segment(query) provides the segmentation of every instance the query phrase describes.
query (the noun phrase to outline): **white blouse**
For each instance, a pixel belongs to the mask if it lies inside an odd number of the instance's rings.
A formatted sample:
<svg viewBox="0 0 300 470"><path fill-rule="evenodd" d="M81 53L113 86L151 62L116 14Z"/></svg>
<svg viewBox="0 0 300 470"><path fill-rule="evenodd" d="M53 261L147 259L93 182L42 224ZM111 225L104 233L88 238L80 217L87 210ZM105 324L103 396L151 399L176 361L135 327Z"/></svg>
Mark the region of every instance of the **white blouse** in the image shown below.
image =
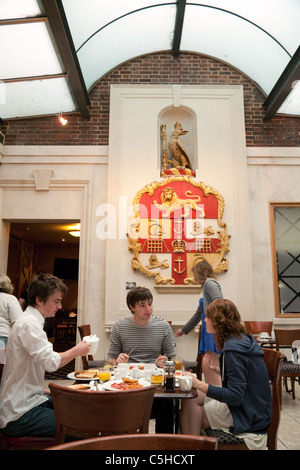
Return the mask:
<svg viewBox="0 0 300 470"><path fill-rule="evenodd" d="M2 292L0 292L0 336L9 337L12 325L16 320L23 312L18 300L14 295Z"/></svg>

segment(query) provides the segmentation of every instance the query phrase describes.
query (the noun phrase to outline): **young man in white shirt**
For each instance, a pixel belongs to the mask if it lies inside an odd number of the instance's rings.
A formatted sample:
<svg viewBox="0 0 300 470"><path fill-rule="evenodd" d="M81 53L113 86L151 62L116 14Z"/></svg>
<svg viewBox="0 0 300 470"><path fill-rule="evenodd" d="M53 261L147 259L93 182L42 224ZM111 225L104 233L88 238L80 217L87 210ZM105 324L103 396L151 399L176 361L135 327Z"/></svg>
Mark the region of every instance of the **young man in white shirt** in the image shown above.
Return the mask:
<svg viewBox="0 0 300 470"><path fill-rule="evenodd" d="M41 273L32 279L28 291L28 307L16 321L12 329L8 342L6 354L6 362L3 373L0 391L0 427L4 433L10 436L55 436L55 416L51 398L44 393L44 381L45 371L52 372L62 367L78 356L87 355L91 345L82 341L74 347L62 353L53 352L53 345L49 342L43 327L46 318L54 317L57 311L62 308L61 302L67 291L67 286L55 276L49 274Z"/></svg>

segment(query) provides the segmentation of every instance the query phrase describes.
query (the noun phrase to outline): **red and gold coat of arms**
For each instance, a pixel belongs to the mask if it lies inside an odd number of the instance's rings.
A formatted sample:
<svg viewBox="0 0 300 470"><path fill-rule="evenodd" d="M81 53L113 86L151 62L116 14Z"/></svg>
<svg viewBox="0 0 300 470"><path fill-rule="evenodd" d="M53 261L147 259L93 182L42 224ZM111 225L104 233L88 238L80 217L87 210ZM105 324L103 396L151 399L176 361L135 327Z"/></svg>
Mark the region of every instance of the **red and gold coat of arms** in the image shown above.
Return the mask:
<svg viewBox="0 0 300 470"><path fill-rule="evenodd" d="M219 273L228 269L228 261L224 256L229 250L229 236L227 232L227 226L222 220L225 205L223 197L213 188L186 176L172 176L161 182L154 182L146 186L138 192L133 201L135 218L130 227L128 235L129 249L133 254L132 263L132 269L137 270L149 277L154 277L156 286L169 284L183 286L195 283L192 271L193 266L202 259L206 259L213 267L215 272Z"/></svg>

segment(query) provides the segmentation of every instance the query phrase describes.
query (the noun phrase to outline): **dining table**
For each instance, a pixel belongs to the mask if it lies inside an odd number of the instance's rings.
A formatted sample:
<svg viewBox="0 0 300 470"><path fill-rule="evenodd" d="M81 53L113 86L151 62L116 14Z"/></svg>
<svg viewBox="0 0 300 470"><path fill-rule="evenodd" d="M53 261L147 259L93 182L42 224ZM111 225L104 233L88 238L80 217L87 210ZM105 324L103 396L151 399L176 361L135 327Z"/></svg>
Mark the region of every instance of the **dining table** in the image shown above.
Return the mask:
<svg viewBox="0 0 300 470"><path fill-rule="evenodd" d="M276 347L276 340L271 337L261 337L258 335L254 335L254 337L259 345L263 348L270 348L272 349Z"/></svg>
<svg viewBox="0 0 300 470"><path fill-rule="evenodd" d="M163 399L172 400L173 404L173 416L171 416L173 431L174 434L178 434L180 430L180 408L181 400L188 399L192 399L197 397L197 391L193 388L189 391L181 391L177 383L176 384L174 392L170 392L165 390L163 385L156 386L156 390L154 395L154 399L157 400ZM76 378L72 384L87 383L91 383L90 379L86 380L76 380ZM105 388L103 391L106 392ZM73 375L70 376L73 377Z"/></svg>
<svg viewBox="0 0 300 470"><path fill-rule="evenodd" d="M180 427L180 406L181 400L188 399L197 398L197 391L193 388L189 391L180 391L179 387L175 387L175 392L169 392L165 391L163 387L160 390L158 387L154 395L154 399L168 399L173 401L173 416L172 418L174 434L178 434Z"/></svg>

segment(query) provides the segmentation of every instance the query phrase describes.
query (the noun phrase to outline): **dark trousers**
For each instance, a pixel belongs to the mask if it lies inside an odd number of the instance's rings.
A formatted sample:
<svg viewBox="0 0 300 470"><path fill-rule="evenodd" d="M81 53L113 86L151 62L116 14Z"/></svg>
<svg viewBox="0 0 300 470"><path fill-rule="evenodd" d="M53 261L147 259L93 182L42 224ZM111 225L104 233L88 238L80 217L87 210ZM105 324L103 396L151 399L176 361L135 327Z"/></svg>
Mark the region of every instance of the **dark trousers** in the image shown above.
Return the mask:
<svg viewBox="0 0 300 470"><path fill-rule="evenodd" d="M161 398L154 398L151 415L151 418L156 420L155 431L157 433L167 433L174 434L174 409L173 400Z"/></svg>

